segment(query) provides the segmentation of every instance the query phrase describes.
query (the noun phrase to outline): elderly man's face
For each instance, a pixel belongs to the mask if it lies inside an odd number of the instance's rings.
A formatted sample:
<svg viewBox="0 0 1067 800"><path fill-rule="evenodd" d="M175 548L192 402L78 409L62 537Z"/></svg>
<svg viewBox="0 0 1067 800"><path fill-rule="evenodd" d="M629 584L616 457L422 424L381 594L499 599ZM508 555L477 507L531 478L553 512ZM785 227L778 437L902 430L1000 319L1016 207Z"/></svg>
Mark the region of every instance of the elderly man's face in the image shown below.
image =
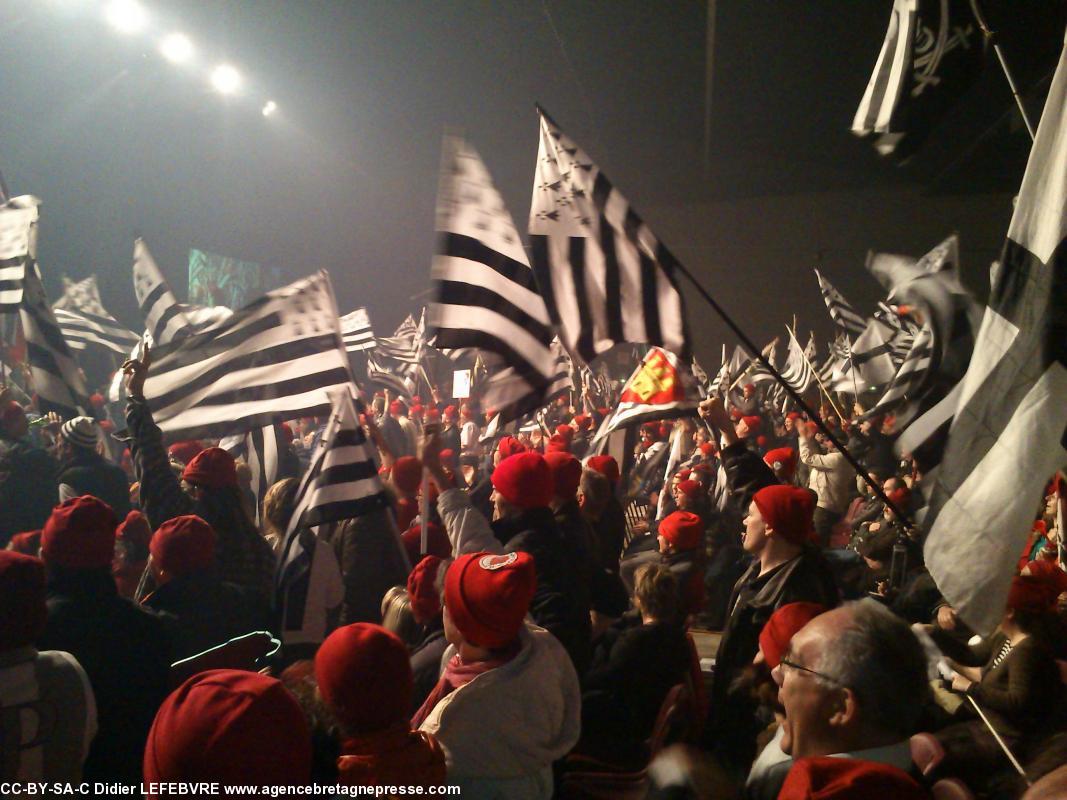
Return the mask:
<svg viewBox="0 0 1067 800"><path fill-rule="evenodd" d="M847 622L847 614L841 610L820 615L794 636L781 664L771 672L779 687L779 701L785 710L781 748L795 759L807 756L826 755L835 752L835 725L844 709L842 688L828 685L809 670L818 670L821 655L828 648Z"/></svg>

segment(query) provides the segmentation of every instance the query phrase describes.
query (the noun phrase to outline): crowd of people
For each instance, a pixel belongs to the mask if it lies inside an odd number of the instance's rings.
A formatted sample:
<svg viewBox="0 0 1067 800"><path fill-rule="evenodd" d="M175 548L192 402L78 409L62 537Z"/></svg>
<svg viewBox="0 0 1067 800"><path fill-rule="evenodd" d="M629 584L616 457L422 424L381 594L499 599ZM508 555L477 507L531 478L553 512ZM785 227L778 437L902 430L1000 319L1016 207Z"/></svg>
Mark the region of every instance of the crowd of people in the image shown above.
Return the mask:
<svg viewBox="0 0 1067 800"><path fill-rule="evenodd" d="M155 782L205 780L258 785L358 784L390 787L459 785L465 798L578 798L589 775L639 776L650 797L837 798L928 797L936 781L961 780L976 796L1037 799L1067 796L1065 592L1057 502L1067 493L1062 477L1051 476L997 631L970 631L925 570L916 526L923 476L912 459L894 453L892 421L820 406L817 419L777 409L750 383L736 396L703 400L698 415L640 424L633 450L613 458L590 447L607 410L581 395L561 398L531 425L492 439L483 438L487 413L474 399L368 397L361 420L376 448L390 507L298 534L314 557L299 604L278 597L276 575L303 472L322 436L324 419L286 422L277 482L256 499L248 466L212 441L166 443L142 394L148 361L127 364L125 409L94 399L92 415L63 420L0 396L0 778L10 780ZM256 630L271 632L282 647L244 668L218 667L218 648ZM721 631L713 661L700 661L692 631ZM1019 759L1020 776L1001 746Z"/></svg>

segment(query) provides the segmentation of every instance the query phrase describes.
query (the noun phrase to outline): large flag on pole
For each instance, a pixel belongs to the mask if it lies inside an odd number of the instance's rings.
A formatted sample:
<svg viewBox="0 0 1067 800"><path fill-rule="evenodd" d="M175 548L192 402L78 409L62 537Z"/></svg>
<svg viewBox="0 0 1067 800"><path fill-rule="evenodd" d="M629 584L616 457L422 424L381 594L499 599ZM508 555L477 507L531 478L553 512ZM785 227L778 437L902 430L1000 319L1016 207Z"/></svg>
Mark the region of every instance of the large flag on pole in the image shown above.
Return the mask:
<svg viewBox="0 0 1067 800"><path fill-rule="evenodd" d="M604 420L590 445L594 451L599 442L621 427L631 427L646 421L685 416L695 414L699 401L699 394L695 380L688 372L683 362L673 352L653 346L649 351L623 388L618 405Z"/></svg>
<svg viewBox="0 0 1067 800"><path fill-rule="evenodd" d="M323 271L269 293L206 330L157 347L145 386L145 396L163 433L173 439L218 438L294 418L324 414L331 408L327 390L352 384L348 357L342 346L338 318L328 275Z"/></svg>
<svg viewBox="0 0 1067 800"><path fill-rule="evenodd" d="M22 302L27 263L32 260L31 249L31 231L35 229L38 218L40 201L36 197L25 195L9 199L0 206L0 313L14 313Z"/></svg>
<svg viewBox="0 0 1067 800"><path fill-rule="evenodd" d="M533 266L542 295L568 349L587 361L622 341L662 346L688 360L690 348L683 298L675 281L677 261L594 163L541 110L539 145L529 226Z"/></svg>
<svg viewBox="0 0 1067 800"><path fill-rule="evenodd" d="M465 141L451 136L445 139L437 207L438 249L433 261L432 274L436 288L436 298L429 310L430 326L436 333L435 345L450 349L472 347L496 357L491 374L483 386L483 406L497 410L502 425L548 403L556 375L556 357L551 347L553 333L548 310L540 293L512 218L477 152Z"/></svg>
<svg viewBox="0 0 1067 800"><path fill-rule="evenodd" d="M822 275L816 268L814 271L818 281L821 293L829 313L834 322L842 328L848 335L855 336L861 334L865 329L867 324L865 319L858 313L854 309L835 287L826 279Z"/></svg>
<svg viewBox="0 0 1067 800"><path fill-rule="evenodd" d="M1044 486L1052 475L1067 464L1067 192L1067 49L1063 50L1030 156L988 303L965 376L941 463L934 478L925 522L929 530L924 549L926 564L943 595L969 625L982 632L991 632L1002 616L1017 554L1026 539Z"/></svg>
<svg viewBox="0 0 1067 800"><path fill-rule="evenodd" d="M377 345L366 307L361 307L340 318L342 337L346 350L350 352L360 352L372 349Z"/></svg>

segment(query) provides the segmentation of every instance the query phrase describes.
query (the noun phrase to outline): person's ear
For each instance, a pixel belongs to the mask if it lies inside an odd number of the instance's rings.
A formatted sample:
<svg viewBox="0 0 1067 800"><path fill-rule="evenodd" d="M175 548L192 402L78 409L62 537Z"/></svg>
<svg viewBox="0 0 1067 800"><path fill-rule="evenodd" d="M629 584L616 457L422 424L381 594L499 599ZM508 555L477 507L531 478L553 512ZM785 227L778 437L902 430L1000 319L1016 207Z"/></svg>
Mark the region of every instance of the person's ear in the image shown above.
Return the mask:
<svg viewBox="0 0 1067 800"><path fill-rule="evenodd" d="M850 688L840 688L834 692L834 696L831 701L829 722L831 726L844 728L854 723L858 714L858 706L855 694Z"/></svg>

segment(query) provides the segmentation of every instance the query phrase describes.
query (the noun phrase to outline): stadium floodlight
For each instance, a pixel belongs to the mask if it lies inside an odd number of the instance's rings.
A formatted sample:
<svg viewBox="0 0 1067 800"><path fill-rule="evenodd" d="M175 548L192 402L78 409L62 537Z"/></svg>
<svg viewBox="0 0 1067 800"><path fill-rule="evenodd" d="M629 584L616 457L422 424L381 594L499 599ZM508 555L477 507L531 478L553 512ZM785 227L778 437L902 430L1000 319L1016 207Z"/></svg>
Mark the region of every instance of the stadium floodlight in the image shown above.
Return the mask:
<svg viewBox="0 0 1067 800"><path fill-rule="evenodd" d="M162 39L159 46L160 53L169 61L176 64L188 62L193 56L195 49L190 39L182 33L171 33Z"/></svg>
<svg viewBox="0 0 1067 800"><path fill-rule="evenodd" d="M239 72L232 66L228 64L221 64L214 69L211 74L211 85L220 93L226 95L232 94L238 91L242 83L242 78Z"/></svg>
<svg viewBox="0 0 1067 800"><path fill-rule="evenodd" d="M274 114L277 110L277 106L276 102L272 100L268 100L265 104L262 109L262 114L264 117L268 117Z"/></svg>
<svg viewBox="0 0 1067 800"><path fill-rule="evenodd" d="M104 16L110 25L122 33L131 34L139 32L147 26L147 13L142 5L135 0L110 0L104 8Z"/></svg>

